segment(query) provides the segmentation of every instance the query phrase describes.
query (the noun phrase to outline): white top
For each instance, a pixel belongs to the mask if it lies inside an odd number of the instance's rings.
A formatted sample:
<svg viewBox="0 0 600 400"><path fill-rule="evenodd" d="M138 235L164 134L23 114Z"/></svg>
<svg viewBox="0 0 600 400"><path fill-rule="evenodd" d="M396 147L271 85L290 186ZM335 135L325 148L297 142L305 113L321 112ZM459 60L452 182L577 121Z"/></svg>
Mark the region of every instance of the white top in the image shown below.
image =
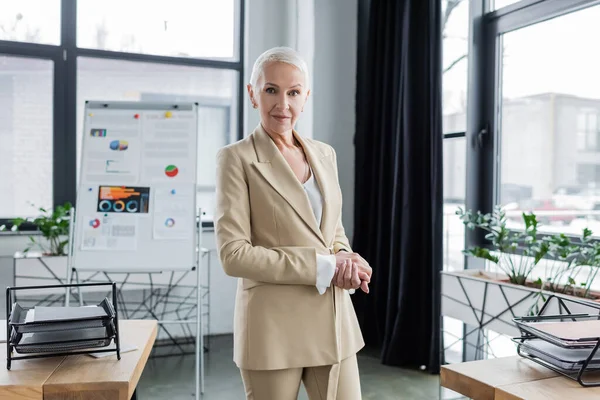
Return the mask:
<svg viewBox="0 0 600 400"><path fill-rule="evenodd" d="M311 206L317 222L317 227L321 225L323 205L323 200L321 192L317 182L314 178L314 174L311 169L311 174L309 178L303 185Z"/></svg>
<svg viewBox="0 0 600 400"><path fill-rule="evenodd" d="M316 286L320 294L324 294L326 290L330 285L336 269L336 259L334 255L323 255L317 254L317 277ZM302 185L305 191L314 214L317 224L320 228L322 218L323 204L323 197L317 182L311 168L309 179Z"/></svg>

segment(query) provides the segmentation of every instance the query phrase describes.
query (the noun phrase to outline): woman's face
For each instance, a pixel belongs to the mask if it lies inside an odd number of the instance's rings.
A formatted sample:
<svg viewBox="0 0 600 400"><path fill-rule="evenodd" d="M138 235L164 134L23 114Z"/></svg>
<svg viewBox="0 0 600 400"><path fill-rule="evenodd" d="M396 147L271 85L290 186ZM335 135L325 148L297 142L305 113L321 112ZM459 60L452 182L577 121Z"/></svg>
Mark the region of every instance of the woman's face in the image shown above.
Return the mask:
<svg viewBox="0 0 600 400"><path fill-rule="evenodd" d="M291 64L280 62L270 62L265 65L262 73L259 77L255 87L248 85L248 90L252 103L258 107L263 127L270 133L281 134L292 130L307 100L310 90L307 90L304 73Z"/></svg>

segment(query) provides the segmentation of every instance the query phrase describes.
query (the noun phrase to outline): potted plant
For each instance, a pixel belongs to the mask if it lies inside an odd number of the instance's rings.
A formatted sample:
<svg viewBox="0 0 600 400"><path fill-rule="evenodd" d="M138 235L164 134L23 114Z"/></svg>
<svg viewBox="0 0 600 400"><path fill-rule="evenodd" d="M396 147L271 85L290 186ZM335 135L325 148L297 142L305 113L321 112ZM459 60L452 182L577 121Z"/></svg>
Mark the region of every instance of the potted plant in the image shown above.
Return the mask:
<svg viewBox="0 0 600 400"><path fill-rule="evenodd" d="M67 202L63 205L59 205L52 210L47 210L43 208L38 208L41 214L34 218L16 218L11 221L12 226L10 231L19 231L19 228L25 224L34 226L41 235L44 240L40 240L38 235L30 235L28 245L22 252L26 254L36 248L40 250L43 256L62 256L66 255L66 247L68 243L70 212L72 208L71 204ZM0 231L7 231L6 225L0 226Z"/></svg>
<svg viewBox="0 0 600 400"><path fill-rule="evenodd" d="M62 282L66 283L65 275L66 271L70 215L72 205L68 202L63 205L59 205L51 210L39 208L39 216L28 218L16 218L10 221L10 228L4 225L0 227L0 231L9 231L18 232L26 226L34 227L35 231L28 235L28 241L23 251L14 255L14 276L13 285L20 286L55 284Z"/></svg>
<svg viewBox="0 0 600 400"><path fill-rule="evenodd" d="M574 243L568 235L560 234L543 236L539 234L537 216L532 213L522 213L524 229L517 231L508 228L505 211L497 205L491 213L486 214L458 209L457 214L468 229L484 229L489 246L483 247L477 246L463 250L464 255L484 260L491 266L490 271L470 270L455 272L442 272L442 299L443 314L458 319L475 326L514 336L519 333L512 322L513 316L534 314L549 294L576 296L588 301L594 301L599 296L590 289L600 266L600 242L592 239L592 232L587 229L583 230L579 243Z"/></svg>

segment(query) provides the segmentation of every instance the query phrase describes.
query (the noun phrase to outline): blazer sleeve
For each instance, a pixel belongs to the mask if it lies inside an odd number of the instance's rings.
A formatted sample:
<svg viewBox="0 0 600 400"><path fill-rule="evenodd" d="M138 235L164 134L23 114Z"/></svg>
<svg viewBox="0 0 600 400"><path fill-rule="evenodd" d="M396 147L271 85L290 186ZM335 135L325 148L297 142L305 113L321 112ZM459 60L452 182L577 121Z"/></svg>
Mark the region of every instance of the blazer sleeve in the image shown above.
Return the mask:
<svg viewBox="0 0 600 400"><path fill-rule="evenodd" d="M315 285L317 274L317 253L315 248L309 247L283 247L267 248L253 245L251 241L251 225L250 202L247 175L240 159L233 149L226 147L220 150L217 155L215 231L219 257L226 274L233 277L244 278L265 283Z"/></svg>
<svg viewBox="0 0 600 400"><path fill-rule="evenodd" d="M337 223L335 233L335 237L333 245L334 254L343 250L348 252L352 252L350 244L345 232L342 222L342 213L340 212ZM333 159L335 174L336 183L339 187L339 182L337 162L337 158L335 150L331 148L333 155ZM340 189L340 194L341 192L341 187Z"/></svg>

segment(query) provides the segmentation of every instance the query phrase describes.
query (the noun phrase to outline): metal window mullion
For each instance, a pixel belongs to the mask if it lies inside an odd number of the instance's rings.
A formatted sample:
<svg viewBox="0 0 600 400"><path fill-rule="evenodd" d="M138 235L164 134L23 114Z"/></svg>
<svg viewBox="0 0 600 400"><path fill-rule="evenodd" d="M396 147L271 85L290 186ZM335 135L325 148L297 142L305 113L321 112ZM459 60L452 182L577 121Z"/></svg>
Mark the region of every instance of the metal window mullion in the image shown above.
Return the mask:
<svg viewBox="0 0 600 400"><path fill-rule="evenodd" d="M18 56L38 58L53 59L60 53L60 49L58 46L41 44L5 41L0 40L0 55Z"/></svg>
<svg viewBox="0 0 600 400"><path fill-rule="evenodd" d="M194 58L190 57L175 57L151 54L122 52L96 49L80 48L75 47L76 57L84 57L106 59L110 59L122 61L145 62L151 63L177 65L185 66L211 68L218 69L229 69L238 71L242 69L242 65L240 61L226 61L226 60Z"/></svg>
<svg viewBox="0 0 600 400"><path fill-rule="evenodd" d="M495 62L496 42L490 31L489 26L484 23L485 0L479 0L470 2L470 15L468 91L467 129L466 136L467 145L466 164L466 188L465 207L475 211L488 212L492 211L494 200L494 143L493 138L495 134L494 126L495 100L494 102L496 67ZM485 245L485 234L477 230L467 230L465 234L465 244L467 248Z"/></svg>
<svg viewBox="0 0 600 400"><path fill-rule="evenodd" d="M239 53L238 54L239 65L238 74L238 91L237 116L238 120L237 127L237 139L240 140L244 138L244 133L245 129L244 122L245 120L244 115L245 81L245 72L244 68L245 56L245 10L246 0L238 0L239 13L238 20L239 25L238 48Z"/></svg>
<svg viewBox="0 0 600 400"><path fill-rule="evenodd" d="M76 0L61 0L61 41L59 57L55 61L55 116L53 148L53 187L54 191L53 198L54 206L61 205L68 201L75 205L76 195L76 146L77 142L76 129L76 60L74 51L76 40Z"/></svg>
<svg viewBox="0 0 600 400"><path fill-rule="evenodd" d="M521 8L509 13L491 13L486 16L487 22L495 25L495 30L498 34L502 34L553 18L562 15L596 5L600 4L600 0L546 0L544 1L536 2L527 7Z"/></svg>

